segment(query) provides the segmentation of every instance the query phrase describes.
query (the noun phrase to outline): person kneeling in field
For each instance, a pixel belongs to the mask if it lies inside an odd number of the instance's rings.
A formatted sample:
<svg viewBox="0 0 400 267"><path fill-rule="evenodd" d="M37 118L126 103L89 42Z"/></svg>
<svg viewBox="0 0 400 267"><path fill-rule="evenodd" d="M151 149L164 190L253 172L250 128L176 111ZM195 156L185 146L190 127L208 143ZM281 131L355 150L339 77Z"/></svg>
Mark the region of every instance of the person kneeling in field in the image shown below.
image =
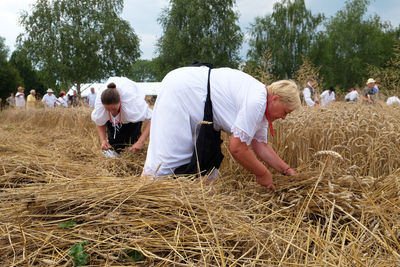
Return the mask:
<svg viewBox="0 0 400 267"><path fill-rule="evenodd" d="M257 177L257 182L269 189L274 189L272 175L267 168L258 158L282 174L290 176L296 175L296 171L281 159L267 142L268 127L273 135L272 121L280 118L284 119L291 112L301 106L297 87L294 82L285 80L276 82L267 87L251 76L238 70L227 68L212 69L205 67L184 67L172 71L166 75L162 82L160 93L154 106L148 151L142 176L163 176L173 174L210 174L210 178L217 176L217 171L222 160L220 130L226 131L230 135L229 142L229 151L238 162ZM197 154L201 171L197 170L197 158ZM195 142L194 138L195 133L198 137Z"/></svg>
<svg viewBox="0 0 400 267"><path fill-rule="evenodd" d="M107 88L100 91L96 98L95 107L91 115L92 120L95 122L101 143L101 150L111 152L104 155L116 155L109 150L113 148L115 152L119 153L125 148L133 144L129 150L133 153L142 149L150 131L150 122L152 115L152 111L145 101L145 94L137 87L135 83L127 78L121 77L112 77L106 82ZM142 121L147 121L147 124L141 134ZM107 130L108 140L106 137Z"/></svg>

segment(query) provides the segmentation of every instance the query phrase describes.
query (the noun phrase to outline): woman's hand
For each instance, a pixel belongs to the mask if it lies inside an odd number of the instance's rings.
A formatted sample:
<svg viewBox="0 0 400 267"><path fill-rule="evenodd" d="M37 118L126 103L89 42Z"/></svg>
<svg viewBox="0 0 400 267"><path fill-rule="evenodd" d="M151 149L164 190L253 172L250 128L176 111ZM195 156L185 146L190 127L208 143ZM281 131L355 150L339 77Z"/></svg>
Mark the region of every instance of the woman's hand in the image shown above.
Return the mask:
<svg viewBox="0 0 400 267"><path fill-rule="evenodd" d="M129 150L131 153L135 153L143 149L144 145L144 143L138 140L135 144L133 144L131 148Z"/></svg>
<svg viewBox="0 0 400 267"><path fill-rule="evenodd" d="M101 145L101 149L103 150L107 150L112 148L110 144L109 144L107 140L103 140L105 141L102 141Z"/></svg>
<svg viewBox="0 0 400 267"><path fill-rule="evenodd" d="M288 176L297 176L297 173L294 169L290 168L286 171L285 175Z"/></svg>
<svg viewBox="0 0 400 267"><path fill-rule="evenodd" d="M270 172L269 171L264 174L265 175L257 176L257 183L267 188L268 189L275 190L275 186L273 184L272 176Z"/></svg>

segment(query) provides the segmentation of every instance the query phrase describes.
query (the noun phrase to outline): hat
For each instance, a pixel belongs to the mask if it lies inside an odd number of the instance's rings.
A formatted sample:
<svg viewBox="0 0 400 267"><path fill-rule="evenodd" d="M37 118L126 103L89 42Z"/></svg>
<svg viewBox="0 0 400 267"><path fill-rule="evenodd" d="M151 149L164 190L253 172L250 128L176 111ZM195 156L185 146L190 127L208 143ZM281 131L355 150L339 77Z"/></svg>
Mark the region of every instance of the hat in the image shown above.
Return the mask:
<svg viewBox="0 0 400 267"><path fill-rule="evenodd" d="M60 93L66 95L66 92L65 91L61 91Z"/></svg>
<svg viewBox="0 0 400 267"><path fill-rule="evenodd" d="M366 84L373 83L377 82L372 78L369 78Z"/></svg>
<svg viewBox="0 0 400 267"><path fill-rule="evenodd" d="M54 92L50 87L47 91L47 93L53 93Z"/></svg>

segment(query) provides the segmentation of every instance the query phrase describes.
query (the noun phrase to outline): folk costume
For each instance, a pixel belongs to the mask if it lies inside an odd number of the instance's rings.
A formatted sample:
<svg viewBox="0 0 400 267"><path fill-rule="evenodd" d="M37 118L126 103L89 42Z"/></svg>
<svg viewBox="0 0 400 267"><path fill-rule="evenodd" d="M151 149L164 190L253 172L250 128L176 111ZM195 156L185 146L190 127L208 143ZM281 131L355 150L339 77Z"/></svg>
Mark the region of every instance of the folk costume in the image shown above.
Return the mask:
<svg viewBox="0 0 400 267"><path fill-rule="evenodd" d="M187 165L193 163L194 153L199 153L199 158L203 157L202 147L200 139L203 125L208 125L214 132L206 130L209 139L213 140L211 145L206 144L207 147L214 147L214 151L211 151L212 157L207 159L217 170L221 162L219 130L222 130L237 137L248 145L254 140L267 143L267 136L268 122L265 114L267 102L267 90L264 84L247 74L238 70L227 68L210 69L209 67L191 67L178 68L168 73L162 82L161 89L154 107L150 136L150 140L143 175L150 175L160 176L185 173ZM204 171L211 171L207 166ZM202 175L204 169L200 166Z"/></svg>
<svg viewBox="0 0 400 267"><path fill-rule="evenodd" d="M125 148L135 143L141 135L141 131L142 121L150 121L152 116L152 112L145 100L145 93L139 89L134 82L124 77L112 77L107 80L106 85L110 83L115 83L116 87L121 99L119 112L115 117L105 109L101 101L101 96L106 87L99 91L96 98L94 110L92 112L91 117L97 126L107 126L107 131L108 141L115 151L119 153Z"/></svg>

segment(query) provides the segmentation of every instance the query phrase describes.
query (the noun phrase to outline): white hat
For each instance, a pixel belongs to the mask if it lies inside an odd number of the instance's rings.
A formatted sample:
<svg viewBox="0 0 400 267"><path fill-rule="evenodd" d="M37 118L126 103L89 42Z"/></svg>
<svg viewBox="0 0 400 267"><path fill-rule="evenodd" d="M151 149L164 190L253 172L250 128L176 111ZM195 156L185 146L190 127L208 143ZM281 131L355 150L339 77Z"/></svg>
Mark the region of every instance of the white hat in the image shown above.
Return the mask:
<svg viewBox="0 0 400 267"><path fill-rule="evenodd" d="M54 92L50 87L47 91L47 93L53 93Z"/></svg>
<svg viewBox="0 0 400 267"><path fill-rule="evenodd" d="M366 84L368 85L370 83L375 83L376 81L372 78L370 78L368 79Z"/></svg>

